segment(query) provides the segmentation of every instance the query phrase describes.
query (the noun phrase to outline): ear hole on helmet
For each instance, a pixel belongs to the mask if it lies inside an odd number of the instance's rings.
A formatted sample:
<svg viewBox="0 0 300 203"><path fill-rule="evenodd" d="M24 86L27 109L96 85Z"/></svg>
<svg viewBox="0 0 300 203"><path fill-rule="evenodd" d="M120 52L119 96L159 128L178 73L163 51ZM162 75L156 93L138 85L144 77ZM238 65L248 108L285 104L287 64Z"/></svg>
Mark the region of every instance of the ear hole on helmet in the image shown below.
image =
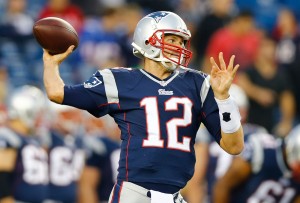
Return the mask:
<svg viewBox="0 0 300 203"><path fill-rule="evenodd" d="M149 43L149 41L147 39L145 42L145 45L148 45Z"/></svg>

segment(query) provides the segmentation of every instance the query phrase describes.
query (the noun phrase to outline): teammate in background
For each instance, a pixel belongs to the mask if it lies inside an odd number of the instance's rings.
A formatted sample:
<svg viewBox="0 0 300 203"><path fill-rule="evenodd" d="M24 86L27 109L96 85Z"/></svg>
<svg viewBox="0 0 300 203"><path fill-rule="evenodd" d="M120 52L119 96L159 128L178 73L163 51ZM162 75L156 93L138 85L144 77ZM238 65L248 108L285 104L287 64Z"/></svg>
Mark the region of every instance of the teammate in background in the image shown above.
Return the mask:
<svg viewBox="0 0 300 203"><path fill-rule="evenodd" d="M87 152L87 156L85 164L79 183L79 202L84 203L88 202L91 203L108 202L110 193L117 179L117 172L118 164L120 153L120 144L116 141L111 138L105 130L104 124L107 125L107 122L105 122L101 119L96 118L90 115L87 115L84 120L86 132L84 140ZM115 128L110 128L111 132ZM113 126L116 128L119 128L117 126Z"/></svg>
<svg viewBox="0 0 300 203"><path fill-rule="evenodd" d="M112 191L109 202L130 203L185 202L179 192L193 175L195 162L194 145L197 131L201 123L205 125L211 134L224 150L231 154L239 154L242 150L244 145L243 132L240 121L240 115L237 107L228 92L239 65L234 65L234 55L230 60L227 66L223 58L223 53L219 55L220 66L211 57L212 70L210 76L194 70L186 68L192 56L189 46L191 35L184 22L177 14L165 11L158 11L150 14L141 19L137 25L132 42L134 54L144 60L144 69L116 68L106 69L97 71L91 78L82 84L73 86L65 85L59 74L59 66L62 62L72 51L75 46L70 46L66 52L61 54L52 56L44 49L44 83L49 99L56 102L86 110L96 117L100 117L107 114L113 117L121 131L121 150L117 182Z"/></svg>
<svg viewBox="0 0 300 203"><path fill-rule="evenodd" d="M193 177L186 186L184 195L187 199L189 203L212 202L211 196L213 187L217 179L223 176L228 169L234 156L227 153L218 146L211 138L208 131L204 128L200 128L197 134L195 147L196 157L196 161L195 172ZM241 116L241 122L243 126L244 134L245 137L253 133L260 132L267 132L266 128L253 124L247 123L248 108L249 104L248 98L246 94L242 88L235 84L232 84L229 90L230 95L233 97L239 109Z"/></svg>
<svg viewBox="0 0 300 203"><path fill-rule="evenodd" d="M48 200L61 203L75 203L77 200L78 180L84 165L84 153L82 137L83 132L81 112L77 109L72 107L59 105L52 102L50 105L51 110L53 114L51 122L50 132L46 146L49 156L49 180L47 201Z"/></svg>
<svg viewBox="0 0 300 203"><path fill-rule="evenodd" d="M46 101L45 96L41 90L33 86L23 86L16 89L11 96L8 102L8 119L6 125L0 128L0 202L3 203L28 202L33 203L40 203L45 199L47 191L48 175L48 159L46 151L42 148L37 136L36 135L36 126L45 107Z"/></svg>
<svg viewBox="0 0 300 203"><path fill-rule="evenodd" d="M246 140L245 149L241 155L234 158L230 167L223 177L216 182L213 193L213 198L215 203L225 203L229 202L233 203L250 202L263 202L300 203L300 172L299 168L300 164L300 155L299 151L300 147L300 126L298 126L283 139L279 138L276 139L274 135L259 133L250 135Z"/></svg>

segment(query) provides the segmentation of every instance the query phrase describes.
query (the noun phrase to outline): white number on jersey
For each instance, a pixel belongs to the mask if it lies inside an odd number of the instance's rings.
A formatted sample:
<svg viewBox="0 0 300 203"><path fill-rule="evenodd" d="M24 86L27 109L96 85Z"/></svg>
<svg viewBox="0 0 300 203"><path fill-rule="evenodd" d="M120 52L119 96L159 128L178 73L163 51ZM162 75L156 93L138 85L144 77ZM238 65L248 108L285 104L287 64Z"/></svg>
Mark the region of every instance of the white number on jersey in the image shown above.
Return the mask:
<svg viewBox="0 0 300 203"><path fill-rule="evenodd" d="M76 151L75 153L70 149L66 147L56 147L50 151L50 180L52 184L60 186L66 186L77 180L80 174L84 161L84 153L81 153L81 151Z"/></svg>
<svg viewBox="0 0 300 203"><path fill-rule="evenodd" d="M291 201L294 196L296 192L293 188L286 188L279 183L275 181L271 180L269 180L260 184L255 193L248 199L247 203L266 202L274 203L278 201L275 199L275 195L277 197L281 197L278 203L287 203L291 202Z"/></svg>
<svg viewBox="0 0 300 203"><path fill-rule="evenodd" d="M73 174L73 180L76 181L80 178L82 170L84 166L85 162L85 154L84 150L79 150L79 149L75 151L73 159L73 169L74 167Z"/></svg>
<svg viewBox="0 0 300 203"><path fill-rule="evenodd" d="M187 137L183 137L183 141L178 143L178 134L177 127L184 127L190 125L192 121L192 102L187 98L177 98L173 97L165 102L165 111L178 111L178 105L181 104L183 105L183 118L174 118L166 123L167 134L168 132L167 148L185 151L190 152L190 142L191 138ZM161 138L159 114L158 106L157 97L147 97L142 100L140 104L141 106L145 106L146 119L147 127L147 139L143 139L143 147L158 147L163 148L164 144L164 140Z"/></svg>
<svg viewBox="0 0 300 203"><path fill-rule="evenodd" d="M44 149L41 148L33 145L29 145L24 147L21 153L22 153L22 158L24 169L23 178L25 182L35 185L36 184L47 184L48 182L48 163L47 154Z"/></svg>

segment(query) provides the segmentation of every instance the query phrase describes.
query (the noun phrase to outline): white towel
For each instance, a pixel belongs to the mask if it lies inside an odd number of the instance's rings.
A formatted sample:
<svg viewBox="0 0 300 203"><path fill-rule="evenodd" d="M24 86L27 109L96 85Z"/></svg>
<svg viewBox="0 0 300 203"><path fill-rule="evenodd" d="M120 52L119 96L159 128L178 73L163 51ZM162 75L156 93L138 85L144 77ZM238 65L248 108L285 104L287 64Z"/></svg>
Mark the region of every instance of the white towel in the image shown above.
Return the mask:
<svg viewBox="0 0 300 203"><path fill-rule="evenodd" d="M171 194L162 193L157 191L151 190L150 189L151 195L151 203L174 203L173 195Z"/></svg>

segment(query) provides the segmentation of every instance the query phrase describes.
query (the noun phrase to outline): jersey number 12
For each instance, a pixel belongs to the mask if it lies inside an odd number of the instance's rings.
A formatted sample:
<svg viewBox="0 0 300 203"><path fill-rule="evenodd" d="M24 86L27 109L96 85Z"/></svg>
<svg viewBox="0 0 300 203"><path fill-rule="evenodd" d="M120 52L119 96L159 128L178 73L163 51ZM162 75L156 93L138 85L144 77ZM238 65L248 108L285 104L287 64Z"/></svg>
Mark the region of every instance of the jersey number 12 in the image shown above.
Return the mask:
<svg viewBox="0 0 300 203"><path fill-rule="evenodd" d="M165 102L165 111L178 111L178 106L179 104L183 105L183 118L173 118L166 123L167 135L168 136L167 143L167 148L189 152L190 150L190 144L191 138L183 135L182 142L178 142L178 132L177 127L185 127L191 124L192 120L192 103L187 97L179 98L173 97ZM143 140L143 147L153 147L164 148L164 141L161 136L160 124L160 116L159 114L157 97L145 97L140 103L141 106L145 106L146 119L147 129L147 138Z"/></svg>

